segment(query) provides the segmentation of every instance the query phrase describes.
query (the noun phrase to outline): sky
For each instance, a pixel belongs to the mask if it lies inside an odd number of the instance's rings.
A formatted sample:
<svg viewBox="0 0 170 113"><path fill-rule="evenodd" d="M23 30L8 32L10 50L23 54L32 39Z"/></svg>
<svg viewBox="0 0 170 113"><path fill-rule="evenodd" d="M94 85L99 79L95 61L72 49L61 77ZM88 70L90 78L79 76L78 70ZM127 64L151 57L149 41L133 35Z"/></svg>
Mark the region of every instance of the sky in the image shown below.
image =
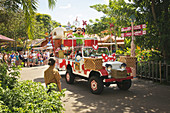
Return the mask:
<svg viewBox="0 0 170 113"><path fill-rule="evenodd" d="M96 4L108 4L109 2L109 0L57 0L56 6L55 6L53 10L48 8L48 0L39 0L39 4L38 8L37 13L46 14L48 14L53 18L51 19L61 23L61 25L67 25L68 22L70 22L72 26L73 24L73 23L76 19L77 16L78 18L79 23L80 21L80 25L81 27L83 23L82 20L87 21L87 25L88 24L90 19L95 20L96 18L100 19L104 14L101 12L99 12L92 8L89 7Z"/></svg>

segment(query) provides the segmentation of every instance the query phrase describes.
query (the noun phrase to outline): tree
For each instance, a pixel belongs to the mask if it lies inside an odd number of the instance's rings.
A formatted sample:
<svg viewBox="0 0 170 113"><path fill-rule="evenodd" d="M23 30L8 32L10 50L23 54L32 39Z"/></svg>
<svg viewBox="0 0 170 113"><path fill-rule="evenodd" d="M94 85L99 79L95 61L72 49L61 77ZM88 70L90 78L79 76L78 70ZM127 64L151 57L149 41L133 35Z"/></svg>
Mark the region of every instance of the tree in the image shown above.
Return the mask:
<svg viewBox="0 0 170 113"><path fill-rule="evenodd" d="M127 3L123 0L109 0L109 5L104 5L98 4L91 6L90 7L95 9L100 12L103 12L106 16L110 18L111 22L115 23L116 27L117 26L125 27L130 26L130 22L129 17L133 14L135 15L136 19L135 25L146 24L147 26L147 35L141 36L137 36L136 39L135 43L139 46L144 49L155 49L161 51L162 55L163 55L165 60L170 60L170 52L169 54L170 48L170 31L169 33L170 19L169 17L170 13L169 11L170 7L170 1L168 0L152 0L150 1L146 0L140 1L142 0L134 0L132 4ZM120 37L120 29L118 29L117 33ZM114 21L112 21L112 18L114 18ZM132 1L132 0L128 0L131 1Z"/></svg>
<svg viewBox="0 0 170 113"><path fill-rule="evenodd" d="M4 20L6 21L2 23L0 23L0 34L7 36L14 39L16 41L14 42L13 43L13 47L17 47L17 43L19 42L19 38L24 37L26 37L26 33L24 19L24 14L22 10L18 10L17 12L10 11L2 12L9 17L7 18L9 19ZM14 49L17 50L17 48ZM1 11L0 14L1 16Z"/></svg>
<svg viewBox="0 0 170 113"><path fill-rule="evenodd" d="M138 10L137 20L140 20L140 22L148 24L147 25L147 35L138 37L136 41L139 45L147 49L151 49L152 48L161 51L161 53L166 61L170 61L170 52L169 54L170 48L170 34L169 30L170 22L170 16L169 18L170 12L169 13L170 7L170 1L168 0L151 0L150 2L146 0L141 1L135 0L133 0L135 9L136 8L140 10ZM139 21L135 22L138 23L139 23Z"/></svg>
<svg viewBox="0 0 170 113"><path fill-rule="evenodd" d="M38 6L38 0L1 0L0 3L0 7L4 10L11 10L15 12L19 10L20 9L22 9L24 13L25 17L25 25L27 26L25 26L27 31L27 35L30 39L31 38L33 37L34 23L35 22L34 19L34 15L36 10ZM54 5L55 7L56 0L48 0L49 6L49 8L53 9ZM5 21L4 19L0 19L1 21Z"/></svg>
<svg viewBox="0 0 170 113"><path fill-rule="evenodd" d="M132 4L128 4L123 0L118 0L120 1L114 0L109 0L109 5L104 4L102 5L103 4L98 4L91 6L90 7L95 9L100 12L103 12L106 16L107 17L102 18L103 22L104 22L109 25L110 23L114 24L114 27L112 31L111 29L111 33L114 34L115 38L115 42L116 48L117 50L117 46L116 37L121 35L121 33L120 28L124 26L130 25L130 23L129 18L131 14L135 12L135 8ZM107 29L110 31L110 28ZM99 28L98 30L100 30Z"/></svg>

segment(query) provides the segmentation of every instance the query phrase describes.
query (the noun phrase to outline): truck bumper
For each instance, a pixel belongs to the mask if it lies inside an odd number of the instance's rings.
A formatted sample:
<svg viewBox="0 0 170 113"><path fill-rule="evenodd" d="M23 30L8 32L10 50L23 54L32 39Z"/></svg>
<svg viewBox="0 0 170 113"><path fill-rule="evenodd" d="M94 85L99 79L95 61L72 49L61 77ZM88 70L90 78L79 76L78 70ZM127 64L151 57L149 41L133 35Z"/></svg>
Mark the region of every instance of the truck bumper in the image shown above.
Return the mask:
<svg viewBox="0 0 170 113"><path fill-rule="evenodd" d="M111 82L118 81L119 82L123 80L133 79L133 76L129 76L125 78L120 78L118 79L114 78L104 79L103 82Z"/></svg>

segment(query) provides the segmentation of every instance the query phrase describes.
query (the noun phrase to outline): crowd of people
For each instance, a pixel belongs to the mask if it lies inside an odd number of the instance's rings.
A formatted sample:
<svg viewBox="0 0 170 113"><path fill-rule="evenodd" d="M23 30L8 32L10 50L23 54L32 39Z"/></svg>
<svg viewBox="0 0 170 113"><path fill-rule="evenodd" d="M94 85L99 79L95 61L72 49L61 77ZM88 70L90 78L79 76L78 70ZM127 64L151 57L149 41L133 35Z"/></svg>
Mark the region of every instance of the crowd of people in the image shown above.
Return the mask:
<svg viewBox="0 0 170 113"><path fill-rule="evenodd" d="M50 57L52 53L52 52L47 50L43 51L39 50L41 51L30 50L32 51L23 51L7 53L6 52L0 53L0 62L4 62L8 64L8 66L12 66L14 65L18 66L19 65L23 65L25 67L30 67L40 65L47 65L48 61L48 60Z"/></svg>

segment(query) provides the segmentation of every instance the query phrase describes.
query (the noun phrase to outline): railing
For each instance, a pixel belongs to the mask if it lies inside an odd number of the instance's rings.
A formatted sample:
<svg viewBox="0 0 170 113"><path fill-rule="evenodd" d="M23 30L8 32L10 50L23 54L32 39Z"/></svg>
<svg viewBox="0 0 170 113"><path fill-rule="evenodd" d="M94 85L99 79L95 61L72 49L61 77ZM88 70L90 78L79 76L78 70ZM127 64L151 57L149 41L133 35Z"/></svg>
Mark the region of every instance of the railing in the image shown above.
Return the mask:
<svg viewBox="0 0 170 113"><path fill-rule="evenodd" d="M159 81L160 83L165 82L170 83L170 65L167 64L160 61L150 61L146 62L137 62L137 76L141 77L142 78L149 79L157 82Z"/></svg>

